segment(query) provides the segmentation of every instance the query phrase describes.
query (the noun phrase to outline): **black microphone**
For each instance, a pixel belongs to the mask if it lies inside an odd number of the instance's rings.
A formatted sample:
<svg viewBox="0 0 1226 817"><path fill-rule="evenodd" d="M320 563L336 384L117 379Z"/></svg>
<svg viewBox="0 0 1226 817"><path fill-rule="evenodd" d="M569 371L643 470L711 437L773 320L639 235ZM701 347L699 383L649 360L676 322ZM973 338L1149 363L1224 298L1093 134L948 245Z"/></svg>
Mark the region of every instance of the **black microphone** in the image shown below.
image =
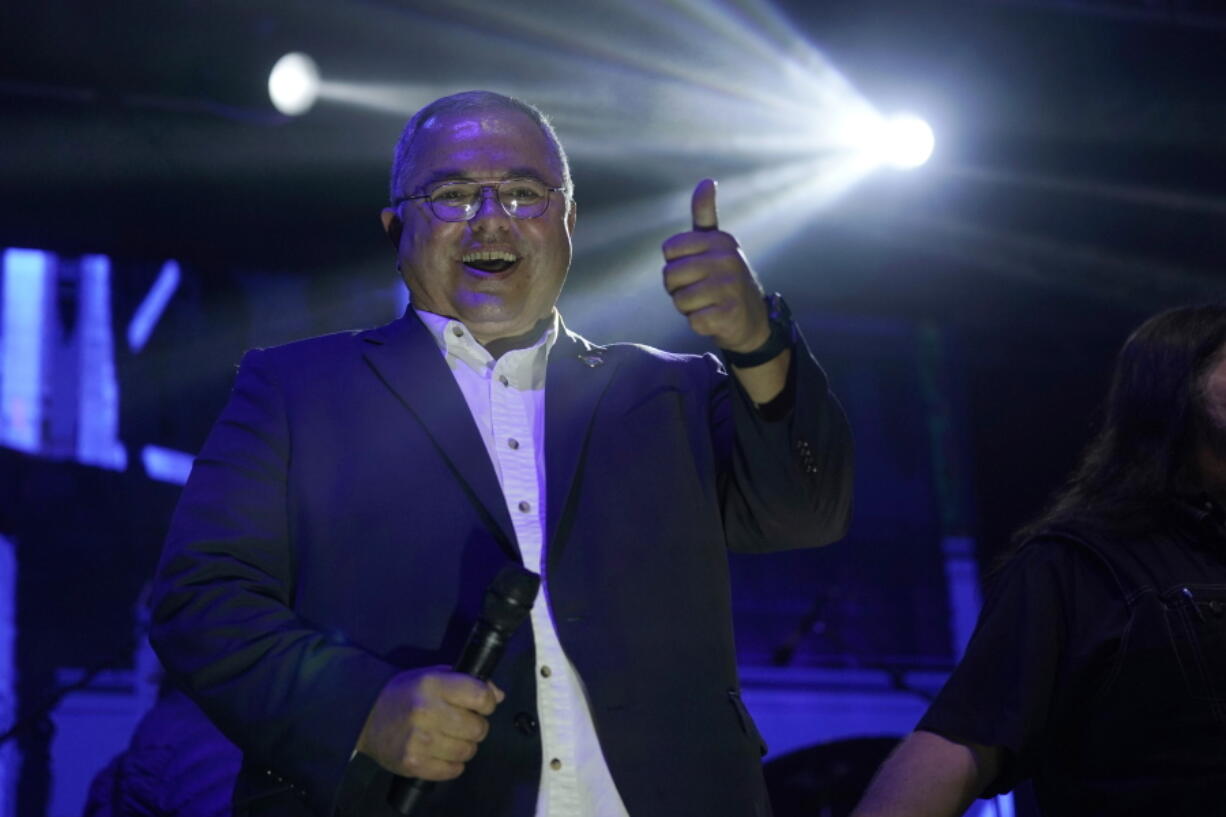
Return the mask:
<svg viewBox="0 0 1226 817"><path fill-rule="evenodd" d="M485 592L482 615L475 623L460 657L453 666L454 671L471 675L479 680L488 680L502 656L506 646L514 632L529 614L539 589L540 576L518 565L511 564L504 567ZM410 815L433 785L432 781L395 776L388 794L388 803L403 815Z"/></svg>

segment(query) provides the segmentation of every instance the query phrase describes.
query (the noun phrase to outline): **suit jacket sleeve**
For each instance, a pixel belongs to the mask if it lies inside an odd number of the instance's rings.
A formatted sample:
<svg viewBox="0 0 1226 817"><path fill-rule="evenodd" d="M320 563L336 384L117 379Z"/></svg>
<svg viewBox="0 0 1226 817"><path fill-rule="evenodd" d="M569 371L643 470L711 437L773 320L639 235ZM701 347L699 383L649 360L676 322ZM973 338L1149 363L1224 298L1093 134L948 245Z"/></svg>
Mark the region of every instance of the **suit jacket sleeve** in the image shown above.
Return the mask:
<svg viewBox="0 0 1226 817"><path fill-rule="evenodd" d="M845 535L852 510L853 450L851 434L843 409L829 389L826 376L798 330L789 374L794 390L794 406L784 419L766 421L733 375L727 376L725 386L714 391L712 414L715 423L716 443L726 464L719 481L728 547L740 551L765 551L821 546Z"/></svg>
<svg viewBox="0 0 1226 817"><path fill-rule="evenodd" d="M298 617L294 609L294 550L286 506L288 465L294 454L283 396L268 352L252 351L244 358L229 402L195 462L174 517L155 581L151 641L168 670L226 735L244 750L247 764L265 765L272 777L285 779L318 814L333 814L333 799L363 724L377 694L397 668Z"/></svg>

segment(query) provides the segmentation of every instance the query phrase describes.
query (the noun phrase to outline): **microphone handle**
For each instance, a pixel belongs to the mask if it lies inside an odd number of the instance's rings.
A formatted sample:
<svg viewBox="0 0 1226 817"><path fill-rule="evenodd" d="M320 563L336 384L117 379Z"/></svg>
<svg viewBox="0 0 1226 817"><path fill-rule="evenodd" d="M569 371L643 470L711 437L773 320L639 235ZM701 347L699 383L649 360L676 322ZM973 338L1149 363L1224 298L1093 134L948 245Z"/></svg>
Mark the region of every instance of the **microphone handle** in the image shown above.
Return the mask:
<svg viewBox="0 0 1226 817"><path fill-rule="evenodd" d="M460 657L453 666L453 671L468 674L482 681L488 680L501 657L507 644L508 636L481 619L474 627ZM409 817L434 786L433 781L395 776L389 790L388 803L405 817Z"/></svg>
<svg viewBox="0 0 1226 817"><path fill-rule="evenodd" d="M501 658L507 644L509 635L492 626L484 620L479 620L472 631L463 651L453 666L453 671L468 674L482 681L488 680Z"/></svg>
<svg viewBox="0 0 1226 817"><path fill-rule="evenodd" d="M432 781L426 781L421 779L396 776L389 791L388 800L389 804L401 814L407 817L412 814L423 798L427 795L434 785Z"/></svg>

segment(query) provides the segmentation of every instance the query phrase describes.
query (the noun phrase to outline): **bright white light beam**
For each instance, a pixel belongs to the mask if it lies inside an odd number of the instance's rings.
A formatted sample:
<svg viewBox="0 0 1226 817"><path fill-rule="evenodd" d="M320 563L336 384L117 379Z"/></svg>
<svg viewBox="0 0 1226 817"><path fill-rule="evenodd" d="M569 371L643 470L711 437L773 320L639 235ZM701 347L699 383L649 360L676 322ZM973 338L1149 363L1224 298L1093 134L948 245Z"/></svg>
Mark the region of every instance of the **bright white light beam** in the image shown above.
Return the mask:
<svg viewBox="0 0 1226 817"><path fill-rule="evenodd" d="M900 169L912 169L923 165L932 155L935 145L935 138L931 127L921 118L908 114L899 114L885 120L880 124L873 148L882 162Z"/></svg>
<svg viewBox="0 0 1226 817"><path fill-rule="evenodd" d="M297 116L306 113L314 104L319 96L320 84L320 73L314 60L303 52L292 52L280 57L269 74L268 87L270 99L278 111L289 116Z"/></svg>
<svg viewBox="0 0 1226 817"><path fill-rule="evenodd" d="M879 166L886 165L901 169L913 169L925 163L933 153L935 140L932 130L925 121L911 114L900 114L887 118L882 115L865 103L843 114L837 121L834 128L836 138L855 147L856 151L873 164Z"/></svg>

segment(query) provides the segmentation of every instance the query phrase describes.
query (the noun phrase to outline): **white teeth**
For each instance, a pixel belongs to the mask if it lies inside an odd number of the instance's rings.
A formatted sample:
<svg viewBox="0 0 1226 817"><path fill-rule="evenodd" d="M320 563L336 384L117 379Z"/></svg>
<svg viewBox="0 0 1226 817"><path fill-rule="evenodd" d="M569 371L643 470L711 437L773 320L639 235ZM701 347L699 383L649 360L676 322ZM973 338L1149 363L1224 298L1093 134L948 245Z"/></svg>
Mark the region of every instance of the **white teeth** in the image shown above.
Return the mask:
<svg viewBox="0 0 1226 817"><path fill-rule="evenodd" d="M462 257L462 263L469 263L475 261L504 261L512 263L518 260L517 256L510 252L498 250L490 250L465 253Z"/></svg>

